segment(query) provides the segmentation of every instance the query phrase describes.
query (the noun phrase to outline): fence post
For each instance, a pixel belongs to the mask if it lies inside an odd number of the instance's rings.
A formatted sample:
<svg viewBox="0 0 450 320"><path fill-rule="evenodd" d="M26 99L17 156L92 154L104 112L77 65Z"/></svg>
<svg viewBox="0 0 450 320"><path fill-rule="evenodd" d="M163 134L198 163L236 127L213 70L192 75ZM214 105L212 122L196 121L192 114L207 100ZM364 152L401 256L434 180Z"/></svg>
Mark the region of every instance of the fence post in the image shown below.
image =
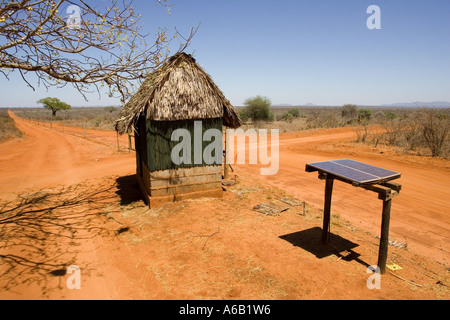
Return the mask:
<svg viewBox="0 0 450 320"><path fill-rule="evenodd" d="M128 147L130 153L131 151L131 135L128 131Z"/></svg>
<svg viewBox="0 0 450 320"><path fill-rule="evenodd" d="M229 141L230 136L228 130L225 130L225 147L224 172L224 179L229 179L229 164L230 160L229 158L230 156L228 148L230 142Z"/></svg>
<svg viewBox="0 0 450 320"><path fill-rule="evenodd" d="M117 130L116 132L117 138L117 144L118 152L120 152L119 138L119 134Z"/></svg>

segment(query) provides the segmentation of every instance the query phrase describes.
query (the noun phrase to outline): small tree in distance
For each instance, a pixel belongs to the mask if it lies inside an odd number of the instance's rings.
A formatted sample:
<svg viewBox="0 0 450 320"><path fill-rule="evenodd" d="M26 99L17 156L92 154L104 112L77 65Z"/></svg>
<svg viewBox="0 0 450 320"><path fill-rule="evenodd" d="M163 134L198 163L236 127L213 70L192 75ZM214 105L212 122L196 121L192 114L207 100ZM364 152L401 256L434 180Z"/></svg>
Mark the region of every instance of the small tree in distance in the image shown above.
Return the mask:
<svg viewBox="0 0 450 320"><path fill-rule="evenodd" d="M348 124L352 123L357 117L358 115L358 108L356 105L352 104L345 104L341 109L341 115L342 117L346 122Z"/></svg>
<svg viewBox="0 0 450 320"><path fill-rule="evenodd" d="M244 110L245 115L255 121L259 120L272 121L274 117L273 113L270 110L271 102L269 98L260 96L258 96L245 100L244 104L246 107Z"/></svg>
<svg viewBox="0 0 450 320"><path fill-rule="evenodd" d="M450 118L447 114L435 109L422 108L420 111L420 124L421 130L425 144L430 150L432 154L432 157L442 156L445 150L446 145L448 145L450 130Z"/></svg>
<svg viewBox="0 0 450 320"><path fill-rule="evenodd" d="M52 117L56 116L56 112L60 110L67 110L71 108L71 106L66 103L61 101L57 98L46 97L48 98L39 99L36 103L43 104L45 108L50 109L52 112Z"/></svg>

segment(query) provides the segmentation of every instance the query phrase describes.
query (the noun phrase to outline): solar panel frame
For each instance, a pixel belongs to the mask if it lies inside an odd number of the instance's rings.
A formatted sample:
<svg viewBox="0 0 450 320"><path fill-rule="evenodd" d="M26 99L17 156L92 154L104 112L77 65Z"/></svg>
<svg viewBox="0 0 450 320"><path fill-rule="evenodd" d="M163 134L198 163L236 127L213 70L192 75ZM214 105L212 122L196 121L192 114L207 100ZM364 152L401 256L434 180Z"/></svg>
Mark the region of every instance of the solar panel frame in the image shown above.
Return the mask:
<svg viewBox="0 0 450 320"><path fill-rule="evenodd" d="M340 160L322 161L323 162L310 163L306 165L306 171L310 172L317 171L329 174L343 181L358 185L381 183L401 177L401 173L367 164L349 159L338 159Z"/></svg>

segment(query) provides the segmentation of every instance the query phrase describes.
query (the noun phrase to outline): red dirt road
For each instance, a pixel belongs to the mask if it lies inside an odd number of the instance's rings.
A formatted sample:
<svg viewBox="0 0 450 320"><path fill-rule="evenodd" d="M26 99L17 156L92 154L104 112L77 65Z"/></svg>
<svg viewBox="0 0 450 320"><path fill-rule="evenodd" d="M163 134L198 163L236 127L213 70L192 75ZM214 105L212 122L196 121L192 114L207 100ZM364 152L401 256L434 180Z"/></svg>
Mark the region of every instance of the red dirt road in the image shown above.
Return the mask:
<svg viewBox="0 0 450 320"><path fill-rule="evenodd" d="M128 239L127 243L86 238L77 246L77 264L89 267L92 272L83 279L83 291L60 290L46 298L116 299L145 298L155 299L228 298L258 299L263 298L357 298L431 298L409 288L397 289L399 280L393 277L382 285L389 290L383 293L369 292L365 285L365 270L358 264L341 265L336 269L336 259L318 259L279 239L280 235L298 231L299 215L286 215L279 220L253 215L251 197L248 204L243 198L247 208L235 208L226 201L215 203L189 202L167 206L166 219L156 217L154 212L147 216L127 214L133 223L142 223ZM370 148L343 143L353 139L354 131L350 128L280 134L280 168L275 176L260 176L258 165L240 165L235 168L239 180L251 177L253 183L277 187L311 205L322 208L323 204L324 182L318 179L316 173L305 173L305 163L342 158L350 158L401 172L403 177L398 180L404 186L399 196L393 200L391 219L391 238L407 243L410 251L444 265L449 265L450 211L450 161L399 155L387 150L382 154ZM111 185L111 177L125 177L135 174L135 153L117 152L115 132L88 131L96 139L84 139L79 136L83 129L72 128L64 133L56 127L43 127L18 118L11 113L16 125L26 136L21 139L13 139L0 143L0 200L15 200L16 194L69 186L86 181L100 185ZM358 237L362 239L364 230L379 235L381 215L381 202L374 193L336 181L333 194L332 212L351 222L360 232ZM42 289L39 283L26 284L7 292L0 292L0 298L42 298ZM236 280L236 275L242 279L230 286L229 292L222 293L220 285ZM352 292L333 285L333 281L337 282L348 281ZM373 256L377 246L365 245L363 249L367 255ZM204 252L205 235L214 235ZM257 233L259 227L271 233L267 237ZM316 221L305 221L306 225L319 226ZM61 286L56 277L49 285ZM346 231L345 238L352 240L352 232ZM197 220L200 215L208 219L207 223ZM233 202L233 196L229 192L225 199ZM121 137L121 145L127 145L126 137ZM192 249L192 242L200 246L196 251ZM222 223L222 229L217 229L215 223ZM143 235L149 233L139 240L136 235ZM357 278L355 269L361 274ZM323 278L326 272L330 278Z"/></svg>
<svg viewBox="0 0 450 320"><path fill-rule="evenodd" d="M51 186L66 185L71 185L87 179L103 177L107 175L122 175L132 173L134 169L133 154L117 152L116 135L112 132L88 130L88 136L95 135L97 140L83 138L83 130L79 128L66 128L63 134L55 124L52 129L48 126L40 126L21 119L10 112L10 116L15 120L16 127L25 134L25 139L19 139L9 140L0 144L0 194L4 201L17 193L29 190L37 190ZM126 145L125 137L121 137L121 144Z"/></svg>

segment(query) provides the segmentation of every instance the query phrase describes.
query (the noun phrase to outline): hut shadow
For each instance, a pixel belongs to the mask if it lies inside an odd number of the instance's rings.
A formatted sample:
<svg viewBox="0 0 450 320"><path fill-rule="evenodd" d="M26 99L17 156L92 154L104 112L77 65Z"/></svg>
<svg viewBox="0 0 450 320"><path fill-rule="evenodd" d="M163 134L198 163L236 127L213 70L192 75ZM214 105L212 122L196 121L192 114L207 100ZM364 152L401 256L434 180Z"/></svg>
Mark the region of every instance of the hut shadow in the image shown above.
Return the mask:
<svg viewBox="0 0 450 320"><path fill-rule="evenodd" d="M120 205L128 205L135 202L143 201L143 197L139 186L136 174L120 177L116 179L116 189L117 187L116 193L120 198Z"/></svg>
<svg viewBox="0 0 450 320"><path fill-rule="evenodd" d="M351 261L353 260L367 267L370 265L359 259L360 255L352 250L353 249L359 246L359 245L337 235L330 233L329 238L330 242L325 245L321 243L322 228L318 227L308 229L280 236L279 238L287 241L293 245L311 253L319 259L332 255L336 255L343 260L347 261Z"/></svg>

